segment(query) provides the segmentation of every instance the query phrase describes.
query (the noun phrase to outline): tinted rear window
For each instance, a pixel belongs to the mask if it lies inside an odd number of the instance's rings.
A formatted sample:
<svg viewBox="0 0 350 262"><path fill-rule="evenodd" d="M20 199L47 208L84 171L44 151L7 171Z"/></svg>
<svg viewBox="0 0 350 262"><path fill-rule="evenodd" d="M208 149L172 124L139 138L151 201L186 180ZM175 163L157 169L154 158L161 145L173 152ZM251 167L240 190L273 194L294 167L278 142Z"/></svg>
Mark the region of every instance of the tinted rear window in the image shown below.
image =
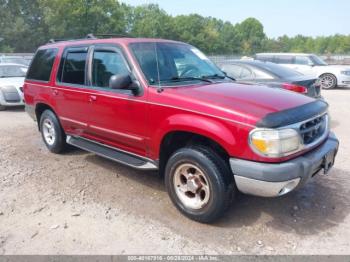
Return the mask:
<svg viewBox="0 0 350 262"><path fill-rule="evenodd" d="M85 51L72 51L71 53L69 50L63 62L63 65L61 82L64 83L74 84L79 85L84 85L85 83L85 68L87 56L87 52Z"/></svg>
<svg viewBox="0 0 350 262"><path fill-rule="evenodd" d="M38 50L32 62L27 74L27 79L33 80L44 81L49 81L54 61L55 58L58 51L58 49L46 49L42 50Z"/></svg>

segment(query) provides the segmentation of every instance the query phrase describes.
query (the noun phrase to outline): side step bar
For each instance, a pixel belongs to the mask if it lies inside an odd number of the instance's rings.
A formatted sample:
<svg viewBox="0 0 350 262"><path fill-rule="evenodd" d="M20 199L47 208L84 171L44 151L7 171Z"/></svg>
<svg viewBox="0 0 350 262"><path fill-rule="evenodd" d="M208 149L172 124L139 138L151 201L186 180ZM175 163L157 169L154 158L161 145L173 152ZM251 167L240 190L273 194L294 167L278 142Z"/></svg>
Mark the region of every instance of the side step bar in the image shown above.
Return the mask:
<svg viewBox="0 0 350 262"><path fill-rule="evenodd" d="M69 144L79 148L109 159L125 165L130 166L137 169L148 170L158 170L158 165L155 161L136 155L127 152L113 147L87 139L80 137L75 137L67 135L66 142Z"/></svg>

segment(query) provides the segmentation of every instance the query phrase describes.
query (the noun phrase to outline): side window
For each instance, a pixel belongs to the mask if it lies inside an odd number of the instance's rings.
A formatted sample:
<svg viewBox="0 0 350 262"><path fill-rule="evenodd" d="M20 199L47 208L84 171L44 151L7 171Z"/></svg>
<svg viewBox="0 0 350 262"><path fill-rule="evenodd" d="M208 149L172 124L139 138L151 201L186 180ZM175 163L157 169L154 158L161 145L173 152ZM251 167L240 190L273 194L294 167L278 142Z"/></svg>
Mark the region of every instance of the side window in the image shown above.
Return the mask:
<svg viewBox="0 0 350 262"><path fill-rule="evenodd" d="M280 64L293 64L294 62L294 58L295 57L286 55L282 55L280 56L276 56L275 59L275 63Z"/></svg>
<svg viewBox="0 0 350 262"><path fill-rule="evenodd" d="M121 53L117 52L109 51L95 51L93 56L92 71L92 85L98 87L105 88L109 88L109 81L111 76L118 74L128 74L129 72L128 68L123 57Z"/></svg>
<svg viewBox="0 0 350 262"><path fill-rule="evenodd" d="M249 79L253 78L253 73L247 68L243 66L239 65L227 65L222 67L223 71L224 71L230 76L238 80L241 79Z"/></svg>
<svg viewBox="0 0 350 262"><path fill-rule="evenodd" d="M28 71L27 76L26 78L32 80L45 81L49 81L54 61L55 58L58 51L58 49L45 49L43 50L38 50L32 62Z"/></svg>
<svg viewBox="0 0 350 262"><path fill-rule="evenodd" d="M62 73L61 78L61 82L64 83L79 85L84 85L85 83L85 68L87 56L87 51L68 51L63 61Z"/></svg>
<svg viewBox="0 0 350 262"><path fill-rule="evenodd" d="M312 62L309 57L305 56L296 56L295 59L295 64L304 65L312 65Z"/></svg>

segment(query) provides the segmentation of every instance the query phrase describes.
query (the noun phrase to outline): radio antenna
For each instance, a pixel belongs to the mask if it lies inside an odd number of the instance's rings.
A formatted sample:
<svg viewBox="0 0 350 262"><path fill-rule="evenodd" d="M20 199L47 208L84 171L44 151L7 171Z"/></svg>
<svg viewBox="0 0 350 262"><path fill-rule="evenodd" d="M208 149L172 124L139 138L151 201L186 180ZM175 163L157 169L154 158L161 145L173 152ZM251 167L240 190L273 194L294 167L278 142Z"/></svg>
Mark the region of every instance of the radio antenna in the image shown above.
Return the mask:
<svg viewBox="0 0 350 262"><path fill-rule="evenodd" d="M157 69L158 85L157 92L160 93L164 91L164 90L161 86L160 82L160 78L159 63L158 56L157 47L157 43L156 41L154 45L156 60Z"/></svg>

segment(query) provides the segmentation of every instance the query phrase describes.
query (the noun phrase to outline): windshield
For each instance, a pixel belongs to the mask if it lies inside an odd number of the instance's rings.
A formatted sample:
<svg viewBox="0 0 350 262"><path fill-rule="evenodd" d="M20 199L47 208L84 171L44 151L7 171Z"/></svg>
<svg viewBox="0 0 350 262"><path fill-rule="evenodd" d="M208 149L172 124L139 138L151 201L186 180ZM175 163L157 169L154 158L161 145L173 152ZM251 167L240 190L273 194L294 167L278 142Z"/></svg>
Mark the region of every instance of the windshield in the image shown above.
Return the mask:
<svg viewBox="0 0 350 262"><path fill-rule="evenodd" d="M2 57L2 62L5 63L12 63L25 65L29 65L31 60L32 59L26 58L28 59L23 58L13 57L4 57L3 59Z"/></svg>
<svg viewBox="0 0 350 262"><path fill-rule="evenodd" d="M302 74L296 71L273 63L267 62L266 63L262 62L263 63L258 63L254 65L257 66L257 67L269 72L278 77L283 79L286 78L294 77L302 75Z"/></svg>
<svg viewBox="0 0 350 262"><path fill-rule="evenodd" d="M310 56L311 60L313 61L314 65L320 66L324 66L329 65L319 57L315 55L311 55L313 56Z"/></svg>
<svg viewBox="0 0 350 262"><path fill-rule="evenodd" d="M173 84L184 81L198 81L217 78L217 79L221 79L225 78L224 73L217 67L200 51L194 47L186 44L177 43L149 42L145 42L143 43L134 43L130 44L131 49L139 64L145 76L150 84L157 84L166 85Z"/></svg>
<svg viewBox="0 0 350 262"><path fill-rule="evenodd" d="M1 78L12 77L25 77L27 71L27 67L23 66L11 65L1 66L0 64L0 76Z"/></svg>

